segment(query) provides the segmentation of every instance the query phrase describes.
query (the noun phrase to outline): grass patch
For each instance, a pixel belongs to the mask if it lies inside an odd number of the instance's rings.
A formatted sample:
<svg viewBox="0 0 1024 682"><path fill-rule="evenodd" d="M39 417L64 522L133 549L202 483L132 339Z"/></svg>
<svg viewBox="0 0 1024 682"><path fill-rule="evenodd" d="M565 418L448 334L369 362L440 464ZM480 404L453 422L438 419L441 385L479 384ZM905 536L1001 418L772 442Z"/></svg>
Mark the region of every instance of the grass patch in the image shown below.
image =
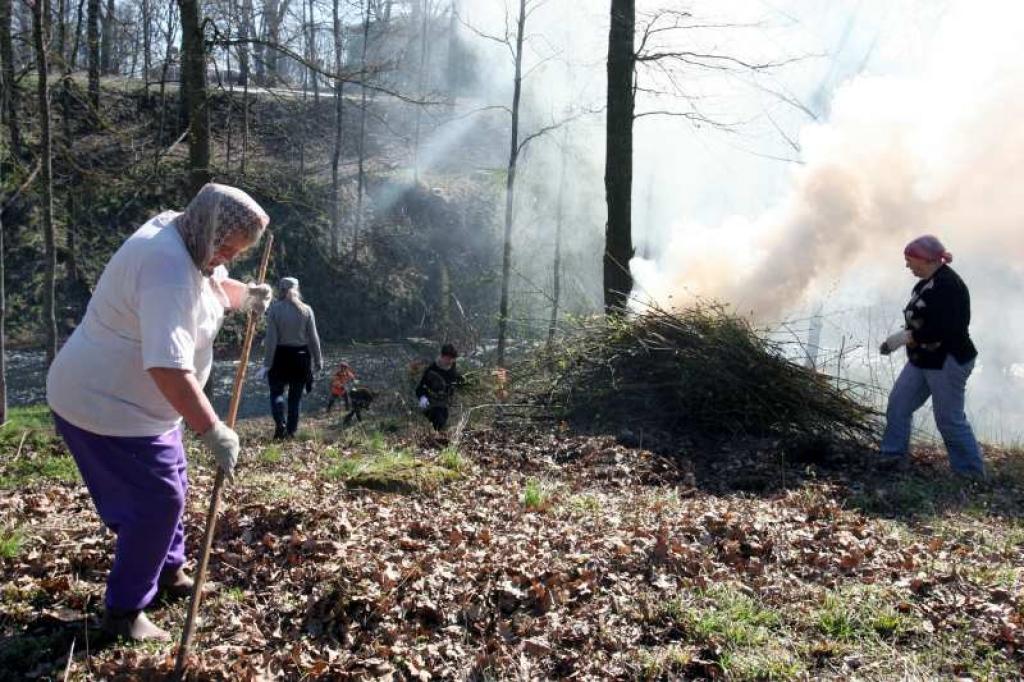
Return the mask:
<svg viewBox="0 0 1024 682"><path fill-rule="evenodd" d="M236 586L225 589L222 595L222 599L228 602L239 603L245 600L245 590Z"/></svg>
<svg viewBox="0 0 1024 682"><path fill-rule="evenodd" d="M7 559L13 559L19 554L23 546L24 540L24 535L19 528L0 528L0 558Z"/></svg>
<svg viewBox="0 0 1024 682"><path fill-rule="evenodd" d="M601 512L602 506L600 498L593 494L587 493L574 495L568 500L568 508L573 512L580 515L596 515Z"/></svg>
<svg viewBox="0 0 1024 682"><path fill-rule="evenodd" d="M681 598L672 599L663 606L662 616L699 641L717 643L731 649L763 645L771 639L772 633L781 623L780 616L774 611L763 607L759 601L727 585L718 585L697 594L696 603L688 603Z"/></svg>
<svg viewBox="0 0 1024 682"><path fill-rule="evenodd" d="M448 444L439 454L438 459L438 464L445 469L460 474L466 473L470 468L470 463L460 452L457 445Z"/></svg>
<svg viewBox="0 0 1024 682"><path fill-rule="evenodd" d="M787 651L773 648L768 650L746 651L735 653L726 652L722 657L719 663L729 679L759 681L790 680L802 676L806 671L806 665Z"/></svg>
<svg viewBox="0 0 1024 682"><path fill-rule="evenodd" d="M407 449L392 446L382 433L377 432L368 435L362 443L354 446L352 454L346 455L336 451L333 458L334 462L324 473L328 479L344 481L350 487L362 487L381 490L406 491L432 487L446 480L457 478L459 474L454 470L419 460Z"/></svg>
<svg viewBox="0 0 1024 682"><path fill-rule="evenodd" d="M536 478L529 478L526 482L523 493L522 504L529 511L545 511L550 505L551 491L544 486Z"/></svg>
<svg viewBox="0 0 1024 682"><path fill-rule="evenodd" d="M893 608L890 599L876 589L865 587L857 587L835 592L828 592L820 605L812 614L812 623L817 631L828 638L841 642L859 642L894 639L913 630L914 620Z"/></svg>
<svg viewBox="0 0 1024 682"><path fill-rule="evenodd" d="M80 476L74 460L69 455L55 454L36 450L28 455L23 454L12 462L0 462L0 489L8 490L26 487L42 481L69 483L75 483L80 481Z"/></svg>
<svg viewBox="0 0 1024 682"><path fill-rule="evenodd" d="M10 408L7 414L7 422L0 429L0 447L5 454L15 455L19 446L24 450L33 450L50 446L60 440L55 431L51 412L47 406L44 404Z"/></svg>
<svg viewBox="0 0 1024 682"><path fill-rule="evenodd" d="M266 446L259 452L258 459L261 463L273 465L280 463L282 459L282 450L280 445L275 443Z"/></svg>

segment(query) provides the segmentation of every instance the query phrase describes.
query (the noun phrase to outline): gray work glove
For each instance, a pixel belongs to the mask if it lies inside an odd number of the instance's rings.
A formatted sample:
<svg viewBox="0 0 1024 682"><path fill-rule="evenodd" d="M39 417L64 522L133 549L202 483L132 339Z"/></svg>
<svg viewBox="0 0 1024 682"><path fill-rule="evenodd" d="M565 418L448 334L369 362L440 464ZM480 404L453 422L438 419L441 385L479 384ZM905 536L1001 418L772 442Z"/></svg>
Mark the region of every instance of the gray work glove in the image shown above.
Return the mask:
<svg viewBox="0 0 1024 682"><path fill-rule="evenodd" d="M240 309L244 312L252 311L259 316L264 314L269 307L273 296L273 292L271 286L267 284L249 284Z"/></svg>
<svg viewBox="0 0 1024 682"><path fill-rule="evenodd" d="M425 410L429 407L429 400L426 395L419 398L419 405L420 409Z"/></svg>
<svg viewBox="0 0 1024 682"><path fill-rule="evenodd" d="M910 330L904 329L891 334L881 345L879 350L882 355L888 355L899 348L908 344L912 339L912 335Z"/></svg>
<svg viewBox="0 0 1024 682"><path fill-rule="evenodd" d="M234 482L234 469L237 462L240 446L240 442L237 433L221 421L217 421L210 429L200 436L200 440L212 452L219 467L224 473L229 482Z"/></svg>

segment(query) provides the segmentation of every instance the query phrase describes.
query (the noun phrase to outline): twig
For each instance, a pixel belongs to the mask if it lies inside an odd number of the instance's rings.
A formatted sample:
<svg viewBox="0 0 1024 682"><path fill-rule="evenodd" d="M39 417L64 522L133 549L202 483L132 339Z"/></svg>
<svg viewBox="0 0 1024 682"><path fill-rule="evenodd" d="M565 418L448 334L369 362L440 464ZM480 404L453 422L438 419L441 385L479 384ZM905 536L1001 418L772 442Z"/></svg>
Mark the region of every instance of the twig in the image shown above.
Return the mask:
<svg viewBox="0 0 1024 682"><path fill-rule="evenodd" d="M66 682L68 681L72 663L73 662L73 658L76 639L73 637L68 656L67 664L65 670L63 680Z"/></svg>

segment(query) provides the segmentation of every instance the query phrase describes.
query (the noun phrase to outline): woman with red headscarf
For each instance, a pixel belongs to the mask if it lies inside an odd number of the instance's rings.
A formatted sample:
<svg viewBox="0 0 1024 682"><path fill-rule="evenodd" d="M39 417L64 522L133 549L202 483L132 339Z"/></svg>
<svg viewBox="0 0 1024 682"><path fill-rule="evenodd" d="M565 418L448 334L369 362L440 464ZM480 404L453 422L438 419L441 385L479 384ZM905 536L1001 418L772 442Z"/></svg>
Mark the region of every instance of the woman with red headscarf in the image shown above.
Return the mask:
<svg viewBox="0 0 1024 682"><path fill-rule="evenodd" d="M904 252L907 267L920 281L914 286L911 299L904 310L905 326L881 343L880 353L887 355L906 345L908 360L890 392L886 414L887 422L880 450L882 466L903 469L907 467L913 413L931 397L935 420L948 452L951 468L958 474L979 478L984 476L984 464L978 444L964 410L966 383L974 367L977 352L968 332L970 320L970 298L967 286L949 265L953 257L936 237L927 234L910 242Z"/></svg>

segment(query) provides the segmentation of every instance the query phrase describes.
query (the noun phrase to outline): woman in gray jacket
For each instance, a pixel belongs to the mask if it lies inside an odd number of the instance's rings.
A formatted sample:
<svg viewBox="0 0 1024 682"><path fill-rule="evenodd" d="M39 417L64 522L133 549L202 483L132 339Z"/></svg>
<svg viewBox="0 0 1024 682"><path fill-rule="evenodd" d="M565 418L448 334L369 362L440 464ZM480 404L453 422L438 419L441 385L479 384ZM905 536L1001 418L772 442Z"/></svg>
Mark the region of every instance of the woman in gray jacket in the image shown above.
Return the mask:
<svg viewBox="0 0 1024 682"><path fill-rule="evenodd" d="M294 436L298 426L300 407L303 391L312 391L313 376L321 371L323 366L320 343L312 309L302 300L297 278L285 277L278 282L277 299L269 308L266 319L267 324L265 342L264 372L269 382L272 413L275 423L274 439ZM287 418L285 414L285 393L287 389Z"/></svg>

